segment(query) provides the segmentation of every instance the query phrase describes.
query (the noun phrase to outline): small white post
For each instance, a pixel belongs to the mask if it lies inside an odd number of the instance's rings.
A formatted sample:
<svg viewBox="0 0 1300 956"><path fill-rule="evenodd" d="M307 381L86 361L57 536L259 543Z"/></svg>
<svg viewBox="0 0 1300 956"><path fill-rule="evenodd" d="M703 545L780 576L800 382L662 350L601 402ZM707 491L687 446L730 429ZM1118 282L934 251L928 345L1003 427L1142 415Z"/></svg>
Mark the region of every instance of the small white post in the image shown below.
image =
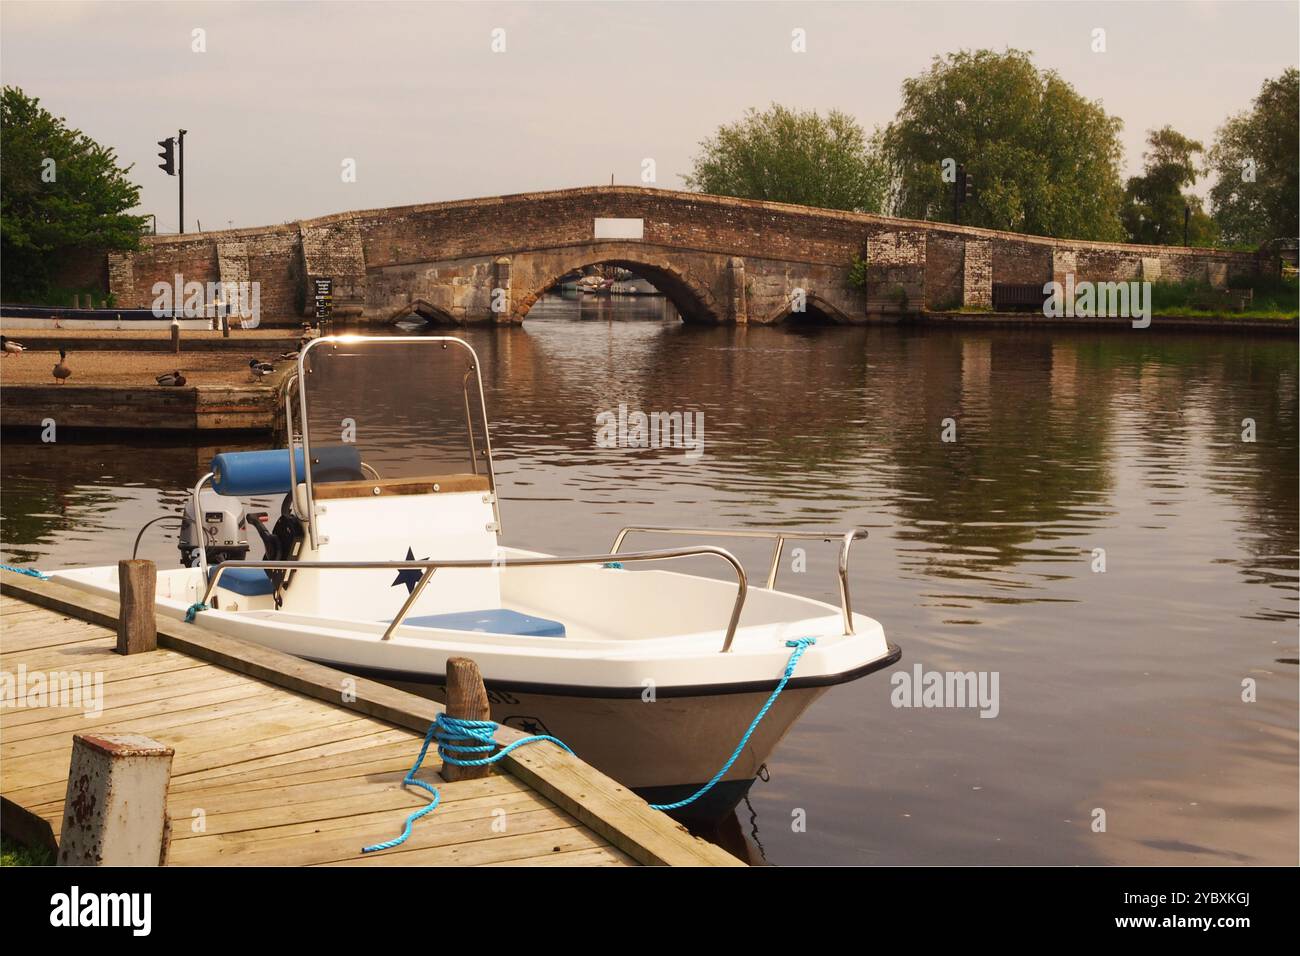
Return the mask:
<svg viewBox="0 0 1300 956"><path fill-rule="evenodd" d="M57 863L61 866L156 866L165 861L167 837L166 801L174 750L139 734L75 734L74 738Z"/></svg>

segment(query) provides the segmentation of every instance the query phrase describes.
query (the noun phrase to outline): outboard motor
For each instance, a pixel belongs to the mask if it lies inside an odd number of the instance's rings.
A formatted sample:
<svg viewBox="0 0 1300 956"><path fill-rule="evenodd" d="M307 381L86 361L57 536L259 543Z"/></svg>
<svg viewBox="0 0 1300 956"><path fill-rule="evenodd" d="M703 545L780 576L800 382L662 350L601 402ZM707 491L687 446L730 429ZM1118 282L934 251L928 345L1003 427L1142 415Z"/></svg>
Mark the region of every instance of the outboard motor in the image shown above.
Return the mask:
<svg viewBox="0 0 1300 956"><path fill-rule="evenodd" d="M246 558L249 550L247 538L247 517L243 502L239 498L220 495L211 489L204 489L200 494L201 520L195 521L193 496L188 496L184 506L178 546L183 567L193 567L198 563L198 547L205 547L207 564L214 565L226 560L241 560Z"/></svg>

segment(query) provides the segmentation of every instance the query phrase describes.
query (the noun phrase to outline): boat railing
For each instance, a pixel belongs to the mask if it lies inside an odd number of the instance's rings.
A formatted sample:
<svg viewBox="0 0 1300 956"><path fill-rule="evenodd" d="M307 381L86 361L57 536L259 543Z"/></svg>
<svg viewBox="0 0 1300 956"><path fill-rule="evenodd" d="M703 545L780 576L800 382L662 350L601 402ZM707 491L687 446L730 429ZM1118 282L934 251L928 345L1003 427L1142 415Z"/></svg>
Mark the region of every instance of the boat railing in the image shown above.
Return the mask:
<svg viewBox="0 0 1300 956"><path fill-rule="evenodd" d="M474 559L370 561L271 561L229 560L216 565L201 602L208 606L225 570L239 568L300 571L316 570L422 570L422 575L380 639L387 641L404 620L438 569L470 569L534 567L639 562L714 555L729 564L736 575L738 587L721 650L724 654L730 651L740 619L748 589L747 576L742 564L726 549L705 545L615 554Z"/></svg>
<svg viewBox="0 0 1300 956"><path fill-rule="evenodd" d="M625 538L632 533L648 533L705 537L729 537L773 539L774 543L765 589L771 590L775 588L785 543L789 540L815 540L830 543L838 541L840 545L837 572L845 635L854 635L851 597L848 576L849 557L853 543L868 536L866 528L855 527L842 532L830 531L768 529L723 529L651 526L627 526L619 531L610 550L617 555Z"/></svg>

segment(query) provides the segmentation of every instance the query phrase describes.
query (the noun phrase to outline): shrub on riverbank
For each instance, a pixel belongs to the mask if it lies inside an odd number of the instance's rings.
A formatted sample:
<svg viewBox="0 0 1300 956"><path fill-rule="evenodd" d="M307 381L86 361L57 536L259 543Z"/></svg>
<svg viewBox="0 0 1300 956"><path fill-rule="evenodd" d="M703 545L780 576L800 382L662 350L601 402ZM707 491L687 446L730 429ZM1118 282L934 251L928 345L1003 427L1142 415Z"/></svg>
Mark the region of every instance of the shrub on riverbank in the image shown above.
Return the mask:
<svg viewBox="0 0 1300 956"><path fill-rule="evenodd" d="M45 848L33 848L6 838L0 841L0 866L53 866L55 861L51 852Z"/></svg>
<svg viewBox="0 0 1300 956"><path fill-rule="evenodd" d="M1221 301L1225 294L1203 281L1189 280L1178 282L1154 282L1151 289L1152 311L1154 315L1199 317L1218 316L1249 318L1296 318L1300 313L1300 289L1295 278L1285 279L1274 276L1252 276L1233 279L1230 285L1233 290L1251 290L1252 298L1244 310L1239 311L1226 307Z"/></svg>

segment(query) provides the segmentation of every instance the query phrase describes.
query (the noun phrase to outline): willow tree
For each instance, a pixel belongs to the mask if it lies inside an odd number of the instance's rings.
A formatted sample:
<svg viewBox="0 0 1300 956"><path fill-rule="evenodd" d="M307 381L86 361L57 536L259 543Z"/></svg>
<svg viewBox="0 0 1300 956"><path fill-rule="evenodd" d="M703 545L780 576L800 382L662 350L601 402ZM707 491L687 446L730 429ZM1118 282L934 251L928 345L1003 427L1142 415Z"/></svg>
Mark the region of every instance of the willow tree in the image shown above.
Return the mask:
<svg viewBox="0 0 1300 956"><path fill-rule="evenodd" d="M719 127L714 136L701 143L702 152L694 159L692 172L684 177L688 188L705 193L860 212L878 212L882 206L887 176L883 163L872 153L861 125L846 114L832 109L824 118L815 111L797 111L775 104L762 113L750 108L742 120Z"/></svg>
<svg viewBox="0 0 1300 956"><path fill-rule="evenodd" d="M903 82L901 107L893 121L879 133L879 144L890 167L893 212L909 218L954 221L952 171L959 165L974 178L974 196L960 210L961 223L1039 235L1105 240L1124 238L1119 216L1123 189L1120 174L1122 121L1107 114L1100 102L1088 100L1052 70L1038 70L1028 52L977 50L936 57L928 71Z"/></svg>
<svg viewBox="0 0 1300 956"><path fill-rule="evenodd" d="M15 87L4 87L0 104L0 139L3 145L3 161L0 165L0 253L3 259L3 298L7 301L40 301L49 293L53 268L63 256L84 249L106 250L135 248L145 219L127 213L139 203L139 188L126 177L131 167L120 168L114 150L99 144L40 106L40 101Z"/></svg>

